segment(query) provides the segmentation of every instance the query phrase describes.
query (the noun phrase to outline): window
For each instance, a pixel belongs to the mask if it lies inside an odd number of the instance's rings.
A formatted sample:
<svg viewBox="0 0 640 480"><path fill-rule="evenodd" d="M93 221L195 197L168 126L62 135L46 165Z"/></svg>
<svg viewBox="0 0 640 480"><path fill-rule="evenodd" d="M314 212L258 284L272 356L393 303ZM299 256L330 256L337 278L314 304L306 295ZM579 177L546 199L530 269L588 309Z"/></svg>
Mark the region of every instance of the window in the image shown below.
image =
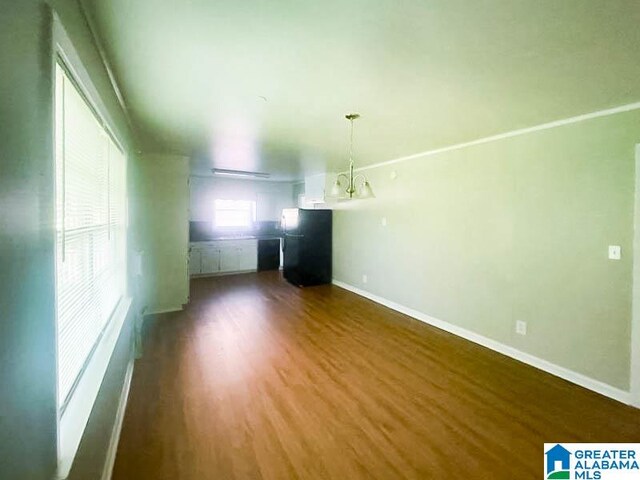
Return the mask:
<svg viewBox="0 0 640 480"><path fill-rule="evenodd" d="M230 227L245 228L251 228L256 219L256 202L244 200L231 200L215 199L215 214L214 223L216 228Z"/></svg>
<svg viewBox="0 0 640 480"><path fill-rule="evenodd" d="M126 290L126 158L62 66L56 64L55 111L56 225L56 294L58 373L58 404L62 415L89 361Z"/></svg>

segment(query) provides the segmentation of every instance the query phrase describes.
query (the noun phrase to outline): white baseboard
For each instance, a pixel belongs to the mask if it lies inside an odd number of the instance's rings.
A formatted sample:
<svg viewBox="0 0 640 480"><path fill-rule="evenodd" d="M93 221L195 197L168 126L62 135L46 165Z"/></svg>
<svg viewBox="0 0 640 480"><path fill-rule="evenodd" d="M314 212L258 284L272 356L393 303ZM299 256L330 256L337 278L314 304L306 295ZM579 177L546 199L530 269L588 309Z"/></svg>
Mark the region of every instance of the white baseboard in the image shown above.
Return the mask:
<svg viewBox="0 0 640 480"><path fill-rule="evenodd" d="M124 382L121 393L115 420L112 431L101 480L109 480L111 479L116 457L117 450L125 414L134 367L134 359L132 358L128 364Z"/></svg>
<svg viewBox="0 0 640 480"><path fill-rule="evenodd" d="M630 392L622 390L532 355L521 351L497 341L445 321L440 320L418 311L386 299L346 283L334 279L332 283L337 286L343 288L387 307L433 326L532 366L573 383L623 403L632 405L632 398Z"/></svg>
<svg viewBox="0 0 640 480"><path fill-rule="evenodd" d="M144 312L144 316L152 315L182 311L183 310L183 306L179 306L181 307L172 307L164 309L155 310Z"/></svg>
<svg viewBox="0 0 640 480"><path fill-rule="evenodd" d="M190 274L190 279L208 278L234 275L250 273L255 273L258 271L256 267L253 269L249 269L233 271L219 272L208 273L202 274Z"/></svg>

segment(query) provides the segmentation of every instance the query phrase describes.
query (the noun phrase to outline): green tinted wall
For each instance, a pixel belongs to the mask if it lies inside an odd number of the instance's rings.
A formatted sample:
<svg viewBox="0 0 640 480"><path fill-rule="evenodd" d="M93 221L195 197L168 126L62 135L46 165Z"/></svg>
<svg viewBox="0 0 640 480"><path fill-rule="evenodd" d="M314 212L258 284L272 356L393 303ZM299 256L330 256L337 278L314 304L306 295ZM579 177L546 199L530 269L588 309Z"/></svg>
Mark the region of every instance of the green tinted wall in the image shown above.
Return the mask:
<svg viewBox="0 0 640 480"><path fill-rule="evenodd" d="M56 426L54 244L53 227L54 198L53 178L51 17L50 12L41 2L25 0L18 2L4 2L0 18L0 169L0 479L49 479L56 469Z"/></svg>
<svg viewBox="0 0 640 480"><path fill-rule="evenodd" d="M633 111L545 130L367 170L377 199L337 204L334 232L334 277L392 301L462 327L551 362L622 389L629 389L635 144L640 142L640 112ZM621 245L623 254L620 261L608 260L608 245ZM528 335L515 335L515 321L527 321ZM362 282L362 274L368 275L368 284Z"/></svg>
<svg viewBox="0 0 640 480"><path fill-rule="evenodd" d="M55 11L72 41L125 143L130 134L76 1L60 0L43 1L21 0L14 2L4 2L0 16L0 184L0 330L0 479L51 480L56 472L56 395L54 243L53 73L52 24ZM72 469L72 478L96 478L94 472L101 472L115 417L115 407L111 400L120 396L127 364L131 358L131 320L124 326ZM130 154L129 166L135 165L136 158ZM129 226L132 231L136 229L135 216ZM129 195L136 198L131 184Z"/></svg>
<svg viewBox="0 0 640 480"><path fill-rule="evenodd" d="M180 309L187 303L189 293L188 260L189 235L188 231L189 213L189 165L188 158L183 156L150 154L142 155L138 167L138 199L140 212L138 242L144 253L145 301L149 313Z"/></svg>

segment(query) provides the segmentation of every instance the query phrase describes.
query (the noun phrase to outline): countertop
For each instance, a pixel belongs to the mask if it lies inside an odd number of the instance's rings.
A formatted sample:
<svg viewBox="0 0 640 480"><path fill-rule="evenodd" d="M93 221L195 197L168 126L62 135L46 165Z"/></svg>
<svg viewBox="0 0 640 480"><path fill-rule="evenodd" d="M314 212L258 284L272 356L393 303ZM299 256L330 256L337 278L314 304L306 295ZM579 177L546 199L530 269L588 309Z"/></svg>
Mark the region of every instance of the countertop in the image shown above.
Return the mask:
<svg viewBox="0 0 640 480"><path fill-rule="evenodd" d="M204 243L217 241L248 240L252 239L263 240L280 240L282 237L282 235L274 234L269 234L265 235L236 235L222 236L214 237L202 240L190 240L190 243Z"/></svg>

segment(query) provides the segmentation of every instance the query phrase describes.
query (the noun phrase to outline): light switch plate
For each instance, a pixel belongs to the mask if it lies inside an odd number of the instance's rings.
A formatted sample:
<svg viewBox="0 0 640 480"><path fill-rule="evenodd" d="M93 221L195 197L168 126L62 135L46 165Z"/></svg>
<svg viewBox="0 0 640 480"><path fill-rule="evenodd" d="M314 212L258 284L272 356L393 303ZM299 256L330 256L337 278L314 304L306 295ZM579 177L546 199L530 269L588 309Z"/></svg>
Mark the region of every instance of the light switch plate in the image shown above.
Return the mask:
<svg viewBox="0 0 640 480"><path fill-rule="evenodd" d="M381 222L382 226L387 226L387 219L386 217L382 217Z"/></svg>
<svg viewBox="0 0 640 480"><path fill-rule="evenodd" d="M608 248L608 258L613 260L617 260L621 259L621 247L616 245L610 245Z"/></svg>

